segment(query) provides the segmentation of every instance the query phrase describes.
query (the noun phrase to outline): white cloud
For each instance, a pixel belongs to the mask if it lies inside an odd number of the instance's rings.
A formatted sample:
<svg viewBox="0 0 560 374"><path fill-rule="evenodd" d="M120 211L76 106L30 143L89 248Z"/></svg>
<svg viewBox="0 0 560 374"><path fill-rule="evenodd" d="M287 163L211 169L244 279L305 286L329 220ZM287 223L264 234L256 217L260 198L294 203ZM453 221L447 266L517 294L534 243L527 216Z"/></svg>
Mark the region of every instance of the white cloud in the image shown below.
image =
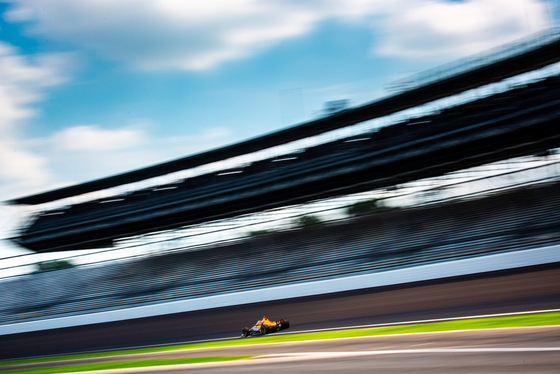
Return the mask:
<svg viewBox="0 0 560 374"><path fill-rule="evenodd" d="M42 157L20 147L16 139L0 139L0 180L6 185L15 183L19 186L17 190L26 185L40 185L49 179L50 175L46 169L46 160Z"/></svg>
<svg viewBox="0 0 560 374"><path fill-rule="evenodd" d="M539 31L548 26L546 6L543 2L535 0L470 0L458 2L432 1L394 1L393 5L404 11L389 11L375 27L382 31L381 36L373 52L382 55L408 58L449 59L468 55L489 49Z"/></svg>
<svg viewBox="0 0 560 374"><path fill-rule="evenodd" d="M121 150L139 146L147 142L147 136L141 129L131 127L112 129L104 129L94 125L81 125L63 129L58 133L53 136L53 142L59 147L64 150L77 151L88 151L101 152L111 150Z"/></svg>
<svg viewBox="0 0 560 374"><path fill-rule="evenodd" d="M37 187L47 182L50 178L45 159L27 148L21 127L24 120L29 119L36 115L36 111L33 105L43 100L44 90L48 87L60 84L67 79L65 72L71 63L68 55L64 54L41 55L29 57L19 55L14 48L4 43L0 43L0 186L13 186L14 190ZM9 193L3 188L1 193Z"/></svg>
<svg viewBox="0 0 560 374"><path fill-rule="evenodd" d="M546 26L546 10L542 0L470 0L455 2L440 0L348 0L344 1L324 0L295 1L291 0L216 0L212 1L148 0L40 0L13 0L18 5L6 14L7 19L13 21L32 21L31 32L45 35L81 48L93 51L107 58L122 61L136 69L153 70L177 69L182 70L200 70L213 68L225 62L253 56L278 43L307 33L324 20L337 20L347 22L371 22L377 40L374 52L382 55L412 57L462 56L502 43L506 40L522 36Z"/></svg>
<svg viewBox="0 0 560 374"><path fill-rule="evenodd" d="M230 1L226 0L205 2L185 1L129 0L115 1L99 1L45 0L40 2L23 0L17 3L21 6L6 15L11 21L36 20L32 32L46 34L57 39L95 51L108 58L124 61L139 69L153 70L158 69L188 69L193 70L210 68L221 62L253 55L273 43L305 32L315 20L315 14L305 9L300 11L287 13L283 2L250 0ZM294 9L303 8L295 4L288 7Z"/></svg>

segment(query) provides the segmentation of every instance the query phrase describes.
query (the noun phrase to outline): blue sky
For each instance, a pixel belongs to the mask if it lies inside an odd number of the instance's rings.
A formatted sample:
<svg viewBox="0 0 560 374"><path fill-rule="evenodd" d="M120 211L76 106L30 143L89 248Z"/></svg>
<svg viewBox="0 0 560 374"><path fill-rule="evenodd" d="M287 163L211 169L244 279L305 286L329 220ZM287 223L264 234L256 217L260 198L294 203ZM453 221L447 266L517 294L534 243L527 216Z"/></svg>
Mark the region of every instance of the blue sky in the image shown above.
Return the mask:
<svg viewBox="0 0 560 374"><path fill-rule="evenodd" d="M355 106L387 94L384 85L411 74L524 37L557 23L558 2L541 0L369 0L218 0L205 2L170 0L14 0L0 3L0 199L4 200L143 167L264 134L317 117L327 101L346 99ZM0 209L0 238L8 237L25 213L3 205ZM5 240L0 243L0 256L18 252Z"/></svg>

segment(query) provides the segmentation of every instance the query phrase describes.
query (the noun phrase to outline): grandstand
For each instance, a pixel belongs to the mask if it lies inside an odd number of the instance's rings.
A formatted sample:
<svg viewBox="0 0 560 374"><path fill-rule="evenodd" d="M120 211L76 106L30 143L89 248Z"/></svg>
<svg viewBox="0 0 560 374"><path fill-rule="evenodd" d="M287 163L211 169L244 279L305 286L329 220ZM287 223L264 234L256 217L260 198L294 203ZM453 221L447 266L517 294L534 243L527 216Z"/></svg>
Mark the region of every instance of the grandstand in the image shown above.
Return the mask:
<svg viewBox="0 0 560 374"><path fill-rule="evenodd" d="M33 224L26 228L17 240L19 244L38 252L96 248L112 245L115 239L217 219L221 219L316 199L352 193L404 183L502 159L543 152L560 146L560 137L555 125L560 115L560 80L556 77L550 77L542 81L445 110L437 114L408 120L376 131L315 146L289 157L267 159L233 170L222 170L169 184L79 204L39 215ZM30 197L16 200L21 203L35 198Z"/></svg>
<svg viewBox="0 0 560 374"><path fill-rule="evenodd" d="M197 225L231 220L281 208L375 190L399 189L418 180L428 180L470 168L520 157L542 159L560 147L560 76L553 75L429 114L408 118L388 126L338 138L284 154L262 157L251 162L154 186L110 194L104 199L92 199L41 211L42 205L83 195L206 165L352 126L551 65L560 61L560 33L554 29L543 39L485 61L440 76L383 99L241 143L111 177L11 200L10 204L35 205L39 210L14 239L20 246L42 253L97 249L109 253L122 242L162 232L173 234ZM0 324L148 304L256 288L386 270L559 243L560 204L556 171L537 183L471 196L460 196L430 205L390 209L367 216L338 219L318 227L281 229L263 236L249 236L200 246L179 245L147 255L143 251L136 259L132 246L126 259L50 272L19 275L5 280L0 295L4 302L0 311ZM265 259L271 253L278 261L254 260Z"/></svg>

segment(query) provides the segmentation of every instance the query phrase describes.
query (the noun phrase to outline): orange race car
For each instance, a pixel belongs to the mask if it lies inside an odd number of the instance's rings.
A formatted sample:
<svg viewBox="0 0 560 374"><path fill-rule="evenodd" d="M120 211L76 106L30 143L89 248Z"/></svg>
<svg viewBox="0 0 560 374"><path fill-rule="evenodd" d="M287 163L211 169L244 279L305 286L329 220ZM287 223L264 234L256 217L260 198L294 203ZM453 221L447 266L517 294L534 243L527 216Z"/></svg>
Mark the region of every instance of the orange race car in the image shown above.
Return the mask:
<svg viewBox="0 0 560 374"><path fill-rule="evenodd" d="M242 338L252 336L259 335L263 335L275 332L289 328L290 324L286 319L282 319L278 321L272 321L265 317L261 318L254 326L250 328L246 327L242 329Z"/></svg>

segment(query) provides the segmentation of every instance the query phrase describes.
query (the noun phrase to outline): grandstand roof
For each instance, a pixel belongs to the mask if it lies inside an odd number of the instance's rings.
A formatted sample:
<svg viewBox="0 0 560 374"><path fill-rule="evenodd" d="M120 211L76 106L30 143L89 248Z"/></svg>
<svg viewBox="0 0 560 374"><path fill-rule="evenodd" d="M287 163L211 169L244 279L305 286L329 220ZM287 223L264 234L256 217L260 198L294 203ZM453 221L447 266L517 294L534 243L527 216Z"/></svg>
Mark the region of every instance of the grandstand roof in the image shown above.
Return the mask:
<svg viewBox="0 0 560 374"><path fill-rule="evenodd" d="M87 193L136 182L163 175L258 151L327 132L393 113L474 88L543 67L560 61L560 38L557 34L546 43L529 50L522 50L517 54L483 65L476 65L470 69L459 72L396 94L361 106L335 113L327 117L307 122L262 136L212 150L140 169L79 184L19 198L8 201L9 204L20 204L37 205Z"/></svg>

